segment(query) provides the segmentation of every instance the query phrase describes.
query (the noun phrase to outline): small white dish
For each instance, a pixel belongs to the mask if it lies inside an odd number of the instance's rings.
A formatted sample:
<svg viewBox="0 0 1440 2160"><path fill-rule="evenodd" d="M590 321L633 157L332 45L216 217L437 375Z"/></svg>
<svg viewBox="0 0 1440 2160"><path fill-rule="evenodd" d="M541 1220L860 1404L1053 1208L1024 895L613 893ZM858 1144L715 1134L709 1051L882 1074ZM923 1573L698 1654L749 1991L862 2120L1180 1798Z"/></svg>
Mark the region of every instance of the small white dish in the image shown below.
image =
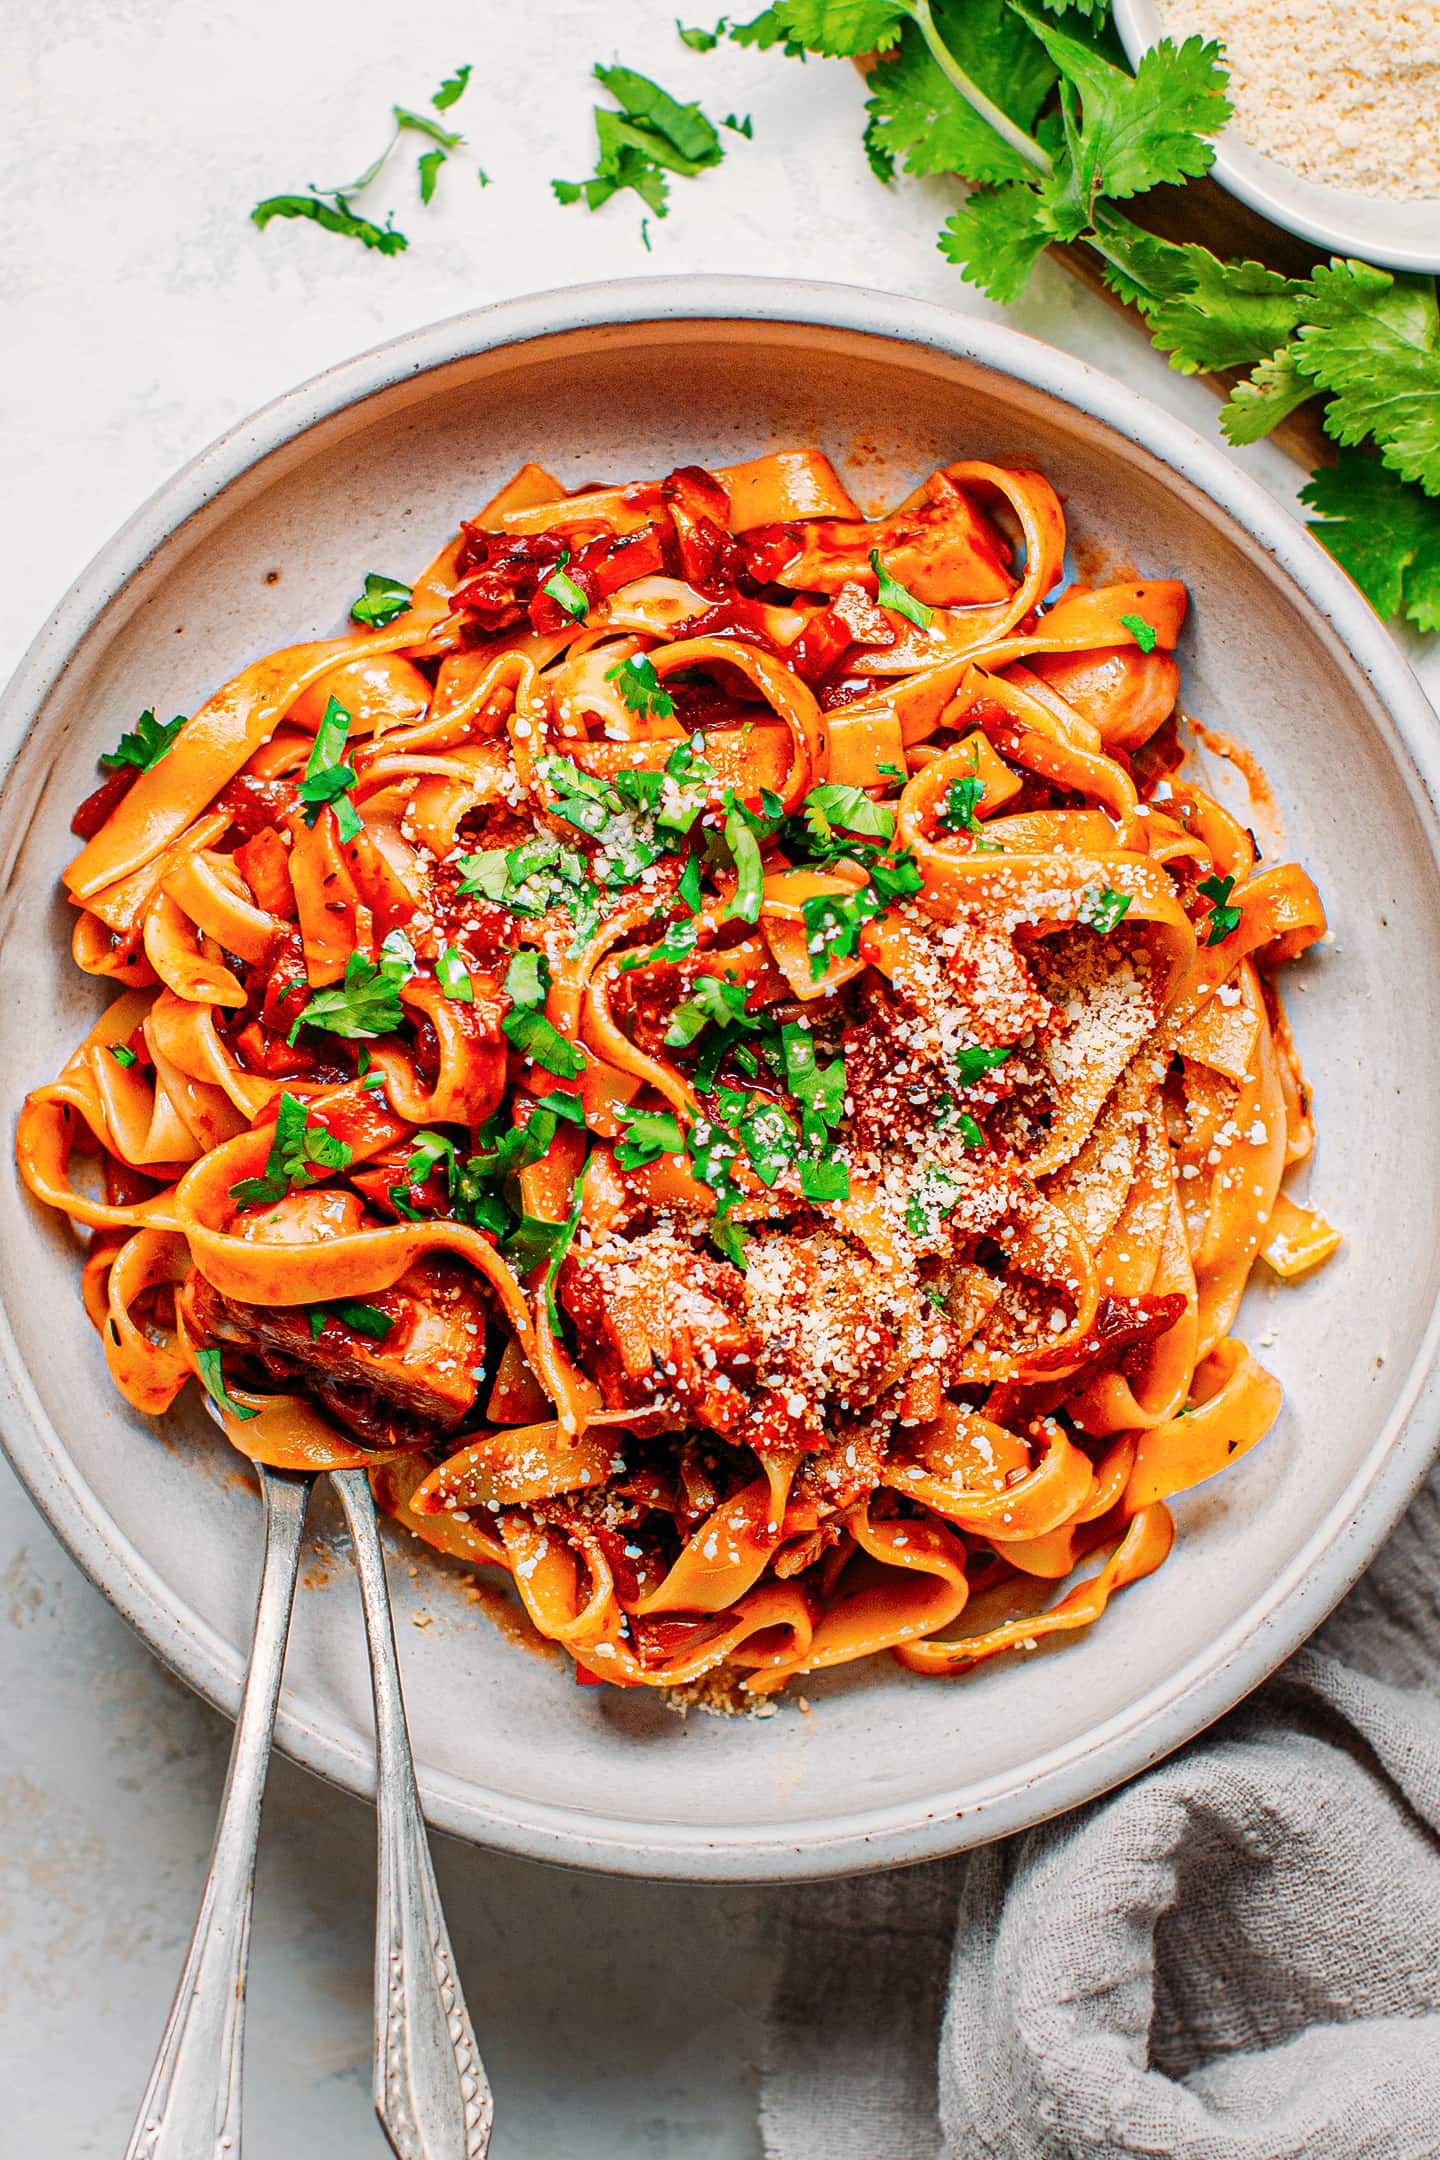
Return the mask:
<svg viewBox="0 0 1440 2160"><path fill-rule="evenodd" d="M1440 272L1440 200L1390 200L1312 182L1251 146L1230 125L1218 134L1212 175L1228 191L1275 224L1342 257L1362 259L1392 269L1416 272ZM1113 0L1112 12L1116 28L1132 66L1167 32L1156 0Z"/></svg>
<svg viewBox="0 0 1440 2160"><path fill-rule="evenodd" d="M163 488L88 568L39 637L0 707L0 1084L11 1117L27 1087L55 1073L104 1000L74 966L57 874L74 850L67 820L94 783L96 757L145 705L179 713L254 656L338 626L366 570L406 576L528 456L577 486L818 440L871 508L895 501L936 464L967 455L1040 466L1062 493L1077 547L1187 580L1193 602L1182 651L1188 709L1245 739L1270 771L1294 855L1318 877L1337 936L1290 971L1290 1009L1318 1106L1314 1193L1346 1235L1340 1255L1309 1283L1248 1297L1239 1327L1287 1389L1280 1423L1234 1470L1180 1499L1176 1553L1059 1653L1007 1658L956 1681L916 1679L883 1658L804 1682L811 1715L787 1705L769 1720L678 1718L645 1692L576 1689L567 1660L540 1659L465 1598L462 1571L405 1541L390 1569L420 1791L432 1823L476 1843L617 1873L711 1880L805 1878L918 1860L1010 1832L1089 1799L1175 1747L1243 1696L1300 1643L1372 1557L1426 1469L1439 1420L1440 1248L1430 1197L1440 1188L1440 1091L1431 1084L1440 1020L1440 748L1433 712L1371 608L1314 540L1216 447L1111 378L1013 331L911 300L835 286L716 276L616 283L519 299L408 334L302 385L235 428ZM191 1400L157 1426L118 1397L81 1304L77 1242L0 1167L0 1425L11 1460L72 1554L164 1659L206 1698L234 1714L254 1610L262 1522L239 1465ZM277 1743L335 1783L367 1793L374 1777L367 1658L351 1570L320 1559L296 1607Z"/></svg>

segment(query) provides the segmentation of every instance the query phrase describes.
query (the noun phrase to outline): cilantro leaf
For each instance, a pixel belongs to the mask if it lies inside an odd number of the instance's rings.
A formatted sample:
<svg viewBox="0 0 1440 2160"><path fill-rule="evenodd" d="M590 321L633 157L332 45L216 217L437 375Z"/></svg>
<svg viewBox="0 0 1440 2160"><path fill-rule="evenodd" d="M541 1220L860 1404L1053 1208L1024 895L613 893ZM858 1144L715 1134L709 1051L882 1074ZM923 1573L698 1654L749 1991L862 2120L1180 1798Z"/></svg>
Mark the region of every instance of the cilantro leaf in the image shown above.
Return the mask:
<svg viewBox="0 0 1440 2160"><path fill-rule="evenodd" d="M971 1085L1007 1060L1012 1054L1012 1046L992 1047L980 1045L966 1045L957 1051L954 1060L958 1081L961 1086Z"/></svg>
<svg viewBox="0 0 1440 2160"><path fill-rule="evenodd" d="M884 911L883 901L872 885L851 893L824 893L803 901L801 905L813 980L820 981L832 959L853 957L857 953L860 934L865 924Z"/></svg>
<svg viewBox="0 0 1440 2160"><path fill-rule="evenodd" d="M1221 426L1228 440L1237 446L1253 443L1268 435L1279 422L1316 394L1316 385L1296 367L1292 346L1284 346L1258 363L1247 378L1236 385L1221 413Z"/></svg>
<svg viewBox="0 0 1440 2160"><path fill-rule="evenodd" d="M752 1167L767 1189L772 1188L799 1152L799 1139L792 1121L780 1105L766 1102L741 1119L736 1129Z"/></svg>
<svg viewBox="0 0 1440 2160"><path fill-rule="evenodd" d="M539 951L527 948L515 952L509 961L503 987L515 1006L530 1008L543 1005L548 991L549 967L545 956Z"/></svg>
<svg viewBox="0 0 1440 2160"><path fill-rule="evenodd" d="M692 50L703 53L713 51L717 46L724 28L723 18L716 30L708 30L702 27L686 27L676 18L676 29L681 42Z"/></svg>
<svg viewBox="0 0 1440 2160"><path fill-rule="evenodd" d="M262 230L274 219L308 219L330 232L358 240L367 248L388 256L405 251L409 245L408 238L394 227L389 218L382 227L352 211L347 198L339 193L328 201L312 194L275 195L256 204L250 214L252 222Z"/></svg>
<svg viewBox="0 0 1440 2160"><path fill-rule="evenodd" d="M1283 345L1300 320L1306 286L1251 261L1224 262L1198 243L1185 245L1174 268L1186 281L1184 290L1145 308L1154 344L1169 353L1172 367L1186 374L1249 365L1267 358Z"/></svg>
<svg viewBox="0 0 1440 2160"><path fill-rule="evenodd" d="M952 831L965 831L975 835L982 830L977 812L978 805L984 795L984 781L975 772L958 777L951 782L939 811L940 822Z"/></svg>
<svg viewBox="0 0 1440 2160"><path fill-rule="evenodd" d="M1422 631L1440 632L1440 503L1402 480L1378 461L1357 450L1342 450L1336 467L1319 470L1301 493L1301 499L1315 513L1310 526L1384 617L1401 611Z"/></svg>
<svg viewBox="0 0 1440 2160"><path fill-rule="evenodd" d="M780 0L767 12L777 24L777 41L780 37L828 57L846 57L890 48L899 37L903 17L909 13L909 6L893 4L893 0Z"/></svg>
<svg viewBox="0 0 1440 2160"><path fill-rule="evenodd" d="M103 770L114 772L133 765L141 773L151 769L167 754L186 722L187 716L178 714L168 723L158 723L153 709L148 709L140 715L134 729L123 733L115 749L100 756L99 763Z"/></svg>
<svg viewBox="0 0 1440 2160"><path fill-rule="evenodd" d="M353 768L344 761L351 715L331 696L315 736L298 793L306 807L306 822L313 827L325 805L331 806L336 814L341 842L349 842L361 832L363 825L348 790L355 777Z"/></svg>
<svg viewBox="0 0 1440 2160"><path fill-rule="evenodd" d="M351 620L380 629L395 620L409 608L412 600L412 589L401 581L376 573L367 573L363 592L350 609Z"/></svg>
<svg viewBox="0 0 1440 2160"><path fill-rule="evenodd" d="M918 599L886 569L877 547L871 550L869 560L877 579L877 598L880 606L900 615L922 630L928 630L932 624L934 609Z"/></svg>
<svg viewBox="0 0 1440 2160"><path fill-rule="evenodd" d="M624 1128L624 1137L615 1145L615 1158L621 1169L635 1169L657 1159L664 1154L680 1155L684 1153L685 1141L678 1119L672 1111L637 1110L629 1106L618 1106L615 1115Z"/></svg>
<svg viewBox="0 0 1440 2160"><path fill-rule="evenodd" d="M1211 948L1221 942L1239 926L1244 910L1239 906L1229 904L1236 880L1232 874L1222 877L1216 874L1200 882L1197 888L1199 894L1212 903L1204 926L1206 930L1205 944Z"/></svg>
<svg viewBox="0 0 1440 2160"><path fill-rule="evenodd" d="M723 830L724 842L730 853L737 875L736 889L725 911L726 919L738 919L753 923L759 920L763 894L763 866L755 821L731 788L725 790L726 813Z"/></svg>
<svg viewBox="0 0 1440 2160"><path fill-rule="evenodd" d="M253 1407L243 1407L234 1401L226 1390L223 1375L222 1350L217 1344L197 1350L195 1354L198 1376L206 1392L222 1411L242 1421L252 1419L260 1413Z"/></svg>
<svg viewBox="0 0 1440 2160"><path fill-rule="evenodd" d="M605 679L616 683L622 700L629 710L642 717L671 718L674 712L674 699L664 688L651 660L644 653L634 653L607 671Z"/></svg>
<svg viewBox="0 0 1440 2160"><path fill-rule="evenodd" d="M395 1324L394 1317L375 1305L361 1300L340 1300L312 1305L307 1310L312 1340L319 1340L328 1321L333 1318L354 1332L372 1340L383 1341Z"/></svg>
<svg viewBox="0 0 1440 2160"><path fill-rule="evenodd" d="M1221 127L1231 114L1218 44L1192 36L1178 48L1167 38L1146 50L1133 76L1109 62L1096 46L1029 12L1016 1L1017 11L1029 24L1063 75L1062 107L1068 156L1049 195L1062 237L1073 238L1089 223L1097 195L1121 200L1165 182L1175 182L1207 172L1215 154L1207 136Z"/></svg>
<svg viewBox="0 0 1440 2160"><path fill-rule="evenodd" d="M295 1026L314 1026L349 1039L373 1038L397 1031L403 1016L398 989L414 973L414 956L401 934L393 932L385 940L378 963L357 951L349 955L342 983L314 993Z"/></svg>
<svg viewBox="0 0 1440 2160"><path fill-rule="evenodd" d="M569 548L563 548L556 567L538 588L550 597L572 620L584 621L589 612L589 601L583 589L567 573L566 566L571 558Z"/></svg>
<svg viewBox="0 0 1440 2160"><path fill-rule="evenodd" d="M1132 903L1132 895L1115 891L1108 887L1088 888L1081 893L1076 918L1079 923L1106 935L1116 927L1127 913Z"/></svg>
<svg viewBox="0 0 1440 2160"><path fill-rule="evenodd" d="M585 203L592 212L626 188L635 191L658 218L667 215L668 189L666 171L690 177L720 162L724 153L716 129L696 104L681 104L652 80L627 67L596 67L593 73L622 109L593 108L599 154L594 175L582 182L552 181L552 190L561 204Z"/></svg>
<svg viewBox="0 0 1440 2160"><path fill-rule="evenodd" d="M560 1078L573 1079L581 1077L585 1068L584 1058L578 1048L559 1032L537 1008L516 1006L502 1018L501 1027L507 1038L522 1055Z"/></svg>
<svg viewBox="0 0 1440 2160"><path fill-rule="evenodd" d="M1127 614L1120 616L1120 624L1131 631L1137 645L1142 652L1148 654L1155 650L1158 640L1157 630L1149 621L1137 614Z"/></svg>
<svg viewBox="0 0 1440 2160"><path fill-rule="evenodd" d="M446 151L436 149L423 154L419 158L417 164L421 203L428 205L434 196L439 170L447 161Z"/></svg>
<svg viewBox="0 0 1440 2160"><path fill-rule="evenodd" d="M448 943L441 951L436 962L436 975L439 986L446 997L457 1002L474 1004L474 993L471 978L460 953Z"/></svg>
<svg viewBox="0 0 1440 2160"><path fill-rule="evenodd" d="M471 64L464 64L443 81L430 100L431 104L438 110L447 110L454 106L464 94L472 72Z"/></svg>
<svg viewBox="0 0 1440 2160"><path fill-rule="evenodd" d="M712 1023L728 1028L758 1028L763 1023L745 1010L748 991L744 984L705 974L696 977L690 996L674 1009L664 1040L667 1047L686 1048Z"/></svg>
<svg viewBox="0 0 1440 2160"><path fill-rule="evenodd" d="M1344 445L1355 445L1371 434L1379 444L1383 462L1433 495L1440 494L1440 323L1434 278L1390 274L1360 262L1336 262L1317 268L1311 280L1312 295L1292 353L1296 367L1332 396L1324 415L1325 430Z"/></svg>
<svg viewBox="0 0 1440 2160"><path fill-rule="evenodd" d="M809 1157L802 1159L800 1166L801 1193L809 1201L822 1201L844 1200L850 1196L849 1167L837 1154L815 1158Z"/></svg>
<svg viewBox="0 0 1440 2160"><path fill-rule="evenodd" d="M680 158L695 166L719 162L723 153L715 128L696 103L680 104L654 81L629 68L596 66L594 76L616 101L629 121L653 129Z"/></svg>
<svg viewBox="0 0 1440 2160"><path fill-rule="evenodd" d="M768 50L780 45L785 56L806 59L805 44L797 37L792 36L782 19L781 5L767 6L757 17L745 23L728 26L727 35L731 41L743 47L753 47L758 50Z"/></svg>
<svg viewBox="0 0 1440 2160"><path fill-rule="evenodd" d="M285 1091L280 1097L274 1131L263 1175L241 1180L230 1188L230 1196L244 1206L276 1204L298 1186L305 1186L330 1173L348 1167L353 1151L338 1137L321 1126L311 1125L306 1103Z"/></svg>
<svg viewBox="0 0 1440 2160"><path fill-rule="evenodd" d="M1033 168L964 98L938 63L916 23L906 22L894 56L870 71L866 154L886 160L892 172L897 158L914 174L954 172L979 183L1028 178ZM948 50L963 55L964 73L1019 126L1029 130L1056 77L1056 68L1032 31L1003 0L940 0L934 11L935 27Z"/></svg>
<svg viewBox="0 0 1440 2160"><path fill-rule="evenodd" d="M811 823L817 838L829 841L833 826L838 825L846 830L888 841L894 836L895 812L885 804L872 800L860 787L834 782L823 782L811 788L804 799L807 822L818 818L818 828Z"/></svg>
<svg viewBox="0 0 1440 2160"><path fill-rule="evenodd" d="M940 250L967 278L997 302L1011 302L1020 295L1040 254L1057 235L1045 201L1025 182L1012 182L1002 186L977 190L949 219L939 239Z"/></svg>
<svg viewBox="0 0 1440 2160"><path fill-rule="evenodd" d="M107 1046L112 1059L123 1068L132 1068L137 1062L137 1053L124 1043L113 1043Z"/></svg>

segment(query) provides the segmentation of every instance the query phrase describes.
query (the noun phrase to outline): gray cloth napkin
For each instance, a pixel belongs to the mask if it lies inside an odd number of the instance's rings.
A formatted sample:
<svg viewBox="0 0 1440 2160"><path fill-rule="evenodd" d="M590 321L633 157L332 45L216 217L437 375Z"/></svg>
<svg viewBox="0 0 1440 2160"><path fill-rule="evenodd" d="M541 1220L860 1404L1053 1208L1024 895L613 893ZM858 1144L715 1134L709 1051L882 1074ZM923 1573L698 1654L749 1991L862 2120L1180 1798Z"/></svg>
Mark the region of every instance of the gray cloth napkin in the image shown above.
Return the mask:
<svg viewBox="0 0 1440 2160"><path fill-rule="evenodd" d="M1437 1469L1375 1565L1307 1647L1235 1711L1173 1758L1091 1807L960 1860L804 1890L794 1898L761 2090L767 2160L1048 2160L1427 2160L1440 2154L1440 1477Z"/></svg>

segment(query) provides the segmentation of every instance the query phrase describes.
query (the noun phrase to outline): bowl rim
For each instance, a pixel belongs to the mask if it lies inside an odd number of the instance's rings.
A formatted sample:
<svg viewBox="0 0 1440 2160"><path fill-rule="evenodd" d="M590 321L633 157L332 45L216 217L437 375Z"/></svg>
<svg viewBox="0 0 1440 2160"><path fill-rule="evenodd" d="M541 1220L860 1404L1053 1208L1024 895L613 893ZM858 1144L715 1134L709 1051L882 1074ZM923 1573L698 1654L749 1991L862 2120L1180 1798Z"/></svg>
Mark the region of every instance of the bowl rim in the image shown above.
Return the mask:
<svg viewBox="0 0 1440 2160"><path fill-rule="evenodd" d="M1424 692L1368 603L1311 535L1217 447L1116 379L1009 327L869 288L745 276L692 275L618 280L512 298L409 331L321 372L234 425L165 482L93 558L36 636L0 700L0 845L16 762L33 719L78 646L164 542L255 465L349 407L455 362L569 333L688 321L785 325L868 337L985 366L1116 431L1232 518L1286 576L1317 629L1346 653L1379 703L1378 723L1440 865L1440 732ZM1022 1829L1100 1795L1176 1748L1236 1703L1305 1640L1374 1556L1428 1469L1440 1402L1440 1295L1393 1409L1352 1481L1284 1571L1208 1650L1093 1733L1002 1779L847 1816L737 1830L611 1817L495 1793L471 1780L417 1766L423 1807L432 1824L476 1844L593 1870L651 1878L720 1882L807 1880L920 1861ZM174 1597L157 1571L106 1516L45 1413L0 1308L0 1441L22 1482L74 1559L159 1656L200 1695L233 1719L242 1683L243 1655ZM276 1743L295 1760L362 1798L375 1790L369 1746L344 1743L282 1698Z"/></svg>
<svg viewBox="0 0 1440 2160"><path fill-rule="evenodd" d="M1348 258L1362 258L1391 269L1420 273L1440 272L1440 198L1391 200L1309 180L1248 143L1229 125L1214 137L1215 155L1211 175L1229 192L1281 228ZM1111 0L1116 30L1132 67L1166 32L1156 0Z"/></svg>

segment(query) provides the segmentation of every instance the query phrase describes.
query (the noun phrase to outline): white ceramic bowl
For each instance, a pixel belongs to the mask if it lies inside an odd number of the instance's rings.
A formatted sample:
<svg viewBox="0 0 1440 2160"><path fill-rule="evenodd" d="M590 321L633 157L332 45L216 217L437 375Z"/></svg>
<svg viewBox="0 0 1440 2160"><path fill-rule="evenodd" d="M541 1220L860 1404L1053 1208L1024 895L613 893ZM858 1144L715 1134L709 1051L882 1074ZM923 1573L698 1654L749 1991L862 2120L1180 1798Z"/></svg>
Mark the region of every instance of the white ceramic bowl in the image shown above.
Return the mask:
<svg viewBox="0 0 1440 2160"><path fill-rule="evenodd" d="M1389 268L1419 272L1440 271L1440 200L1391 200L1310 181L1252 146L1231 125L1217 135L1213 177L1229 191L1275 224L1344 257L1357 257ZM1113 0L1112 12L1116 28L1132 66L1167 32L1157 0Z"/></svg>
<svg viewBox="0 0 1440 2160"><path fill-rule="evenodd" d="M180 712L256 653L336 626L366 569L407 575L527 455L572 481L646 474L818 438L874 504L957 455L1039 463L1066 496L1073 527L1155 573L1184 575L1195 603L1183 651L1190 708L1253 743L1274 776L1294 848L1325 888L1338 941L1305 963L1291 1003L1319 1105L1318 1193L1348 1236L1340 1258L1307 1286L1251 1299L1243 1324L1288 1388L1280 1426L1232 1472L1181 1501L1178 1551L1157 1576L1125 1592L1083 1640L953 1681L919 1680L881 1659L809 1685L811 1714L682 1723L648 1694L588 1690L490 1624L439 1560L392 1566L421 1786L431 1820L459 1836L615 1872L718 1879L805 1877L918 1859L1010 1831L1090 1797L1168 1751L1234 1702L1302 1640L1371 1557L1425 1468L1434 1419L1440 1110L1427 1052L1440 1025L1440 873L1429 790L1437 773L1431 710L1369 608L1319 548L1221 453L1113 381L1022 336L936 308L841 287L678 278L521 299L407 336L297 389L236 429L165 487L88 570L41 635L8 694L0 742L13 763L0 801L0 1006L8 1103L59 1065L101 997L72 967L55 875L72 850L65 821L93 781L95 756L144 705ZM69 1549L165 1660L227 1712L237 1701L261 1550L258 1508L194 1406L158 1431L116 1397L80 1303L74 1242L0 1174L0 1414L13 1461ZM279 1723L280 1744L318 1772L359 1791L372 1782L367 1672L354 1586L342 1561L300 1599Z"/></svg>

